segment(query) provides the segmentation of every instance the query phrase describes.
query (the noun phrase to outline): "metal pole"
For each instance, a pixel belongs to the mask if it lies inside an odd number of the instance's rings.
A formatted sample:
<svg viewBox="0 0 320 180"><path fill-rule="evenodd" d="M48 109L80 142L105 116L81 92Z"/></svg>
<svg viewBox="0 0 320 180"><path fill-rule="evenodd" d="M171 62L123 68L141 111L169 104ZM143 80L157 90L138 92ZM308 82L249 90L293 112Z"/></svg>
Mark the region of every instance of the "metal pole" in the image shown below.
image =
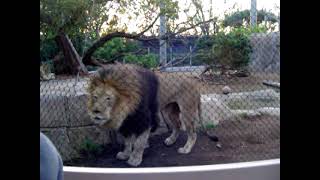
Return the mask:
<svg viewBox="0 0 320 180"><path fill-rule="evenodd" d="M251 27L252 27L256 26L257 22L257 15L256 4L256 0L251 0L251 4L250 17L250 23Z"/></svg>
<svg viewBox="0 0 320 180"><path fill-rule="evenodd" d="M192 66L192 48L193 47L189 46L190 55L189 60L189 65Z"/></svg>
<svg viewBox="0 0 320 180"><path fill-rule="evenodd" d="M170 60L172 64L173 56L173 51L171 46L170 49Z"/></svg>
<svg viewBox="0 0 320 180"><path fill-rule="evenodd" d="M167 45L166 40L164 40L160 39L160 65L162 66L166 64L167 62ZM160 18L160 32L159 34L160 38L164 36L164 34L165 36L167 31L166 28L166 19L165 15L161 15ZM162 0L160 3L160 11L162 11L162 10L165 6Z"/></svg>
<svg viewBox="0 0 320 180"><path fill-rule="evenodd" d="M278 18L279 30L280 32L280 11L278 14Z"/></svg>

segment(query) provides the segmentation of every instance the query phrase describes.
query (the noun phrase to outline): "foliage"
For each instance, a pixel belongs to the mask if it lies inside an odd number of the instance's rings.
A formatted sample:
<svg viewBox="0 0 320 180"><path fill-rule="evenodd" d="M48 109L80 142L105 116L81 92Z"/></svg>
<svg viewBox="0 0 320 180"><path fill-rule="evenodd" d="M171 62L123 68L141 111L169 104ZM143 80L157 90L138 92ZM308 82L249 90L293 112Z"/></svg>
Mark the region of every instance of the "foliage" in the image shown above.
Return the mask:
<svg viewBox="0 0 320 180"><path fill-rule="evenodd" d="M137 64L138 65L147 68L153 68L158 66L158 61L157 63L156 55L152 54L140 55L135 55L129 54L124 57L124 61L127 63Z"/></svg>
<svg viewBox="0 0 320 180"><path fill-rule="evenodd" d="M40 61L42 62L51 60L58 52L59 50L54 39L43 39L45 40L40 40Z"/></svg>
<svg viewBox="0 0 320 180"><path fill-rule="evenodd" d="M246 66L249 62L250 57L249 56L251 52L251 47L248 36L247 35L242 29L235 29L227 34L223 32L218 33L216 37L215 38L215 43L213 46L213 53L215 61L220 65L224 67L231 68L240 68Z"/></svg>
<svg viewBox="0 0 320 180"><path fill-rule="evenodd" d="M231 14L226 16L222 22L222 25L225 27L229 26L234 27L238 27L242 26L244 21L249 24L250 20L250 11L248 10L244 10L242 11L238 11L234 12ZM264 18L266 15L268 21L272 23L276 23L277 21L277 16L274 14L270 12L268 12L264 10L258 10L257 13L257 22L258 24L262 23L263 20L264 22Z"/></svg>
<svg viewBox="0 0 320 180"><path fill-rule="evenodd" d="M127 63L131 63L139 65L148 68L156 67L157 66L157 62L156 57L154 54L144 54L144 52L141 52L141 47L137 41L122 39L124 38L113 38L113 39L104 44L104 46L98 49L94 54L95 57L108 61L112 60L123 61Z"/></svg>
<svg viewBox="0 0 320 180"><path fill-rule="evenodd" d="M216 128L216 125L212 123L207 123L209 124L206 124L204 128L207 130Z"/></svg>
<svg viewBox="0 0 320 180"><path fill-rule="evenodd" d="M199 42L199 49L196 54L197 58L202 60L206 64L213 66L218 64L224 68L230 69L240 69L245 67L248 65L250 58L250 53L252 52L252 48L250 44L249 37L252 33L259 33L266 32L266 28L262 26L257 26L253 28L249 27L232 28L230 32L227 33L222 31L217 34L213 36L207 37L200 41Z"/></svg>
<svg viewBox="0 0 320 180"><path fill-rule="evenodd" d="M107 61L112 59L114 58L121 53L127 53L134 50L138 49L137 43L133 41L126 41L125 39L121 38L113 38L113 39L105 43L103 47L99 48L94 54L95 57L107 60Z"/></svg>
<svg viewBox="0 0 320 180"><path fill-rule="evenodd" d="M93 157L97 155L101 154L101 153L103 150L102 145L101 145L94 143L91 139L87 139L87 137L81 145L81 153L86 156Z"/></svg>
<svg viewBox="0 0 320 180"><path fill-rule="evenodd" d="M57 55L60 50L56 43L55 38L52 34L46 33L48 34L40 36L40 60L41 62L46 61L50 61L55 57L53 56ZM83 33L78 32L78 33L71 34L70 36L69 36L72 42L72 43L76 50L79 54L81 56L83 51L84 45L85 37ZM90 43L89 40L88 43Z"/></svg>
<svg viewBox="0 0 320 180"><path fill-rule="evenodd" d="M166 13L167 18L174 19L178 17L178 1L174 0L140 0L136 1L120 0L60 0L40 0L40 31L43 33L52 32L55 34L60 30L69 35L75 32L79 32L85 33L90 32L94 34L96 39L99 38L99 33L107 33L118 31L127 31L128 21L120 21L119 17L125 17L132 21L143 18L143 24L137 24L137 28L144 29L159 13L160 2L164 2L165 7L161 9L161 13ZM103 24L107 25L102 31L102 26Z"/></svg>
<svg viewBox="0 0 320 180"><path fill-rule="evenodd" d="M133 21L138 20L143 23L136 25L140 32L147 27L156 17L160 12L159 7L161 2L165 3L165 7L161 9L161 13L165 13L168 19L173 19L178 18L178 1L174 0L140 0L136 1L120 0L58 0L40 0L40 61L46 61L51 60L59 51L55 41L55 37L59 31L63 31L70 39L79 55L82 56L85 49L87 49L102 35L117 31L128 32L129 21ZM132 43L123 43L116 40L98 50L95 55L104 59L108 59L113 58L120 53L131 53L133 49L137 50L136 45ZM147 67L153 66L156 62L153 55L142 55L137 56L137 62L132 57L133 54L125 59L142 64ZM120 21L119 17L129 18L128 21Z"/></svg>
<svg viewBox="0 0 320 180"><path fill-rule="evenodd" d="M62 29L66 32L71 32L76 29L85 27L87 19L86 20L87 14L87 10L90 8L91 2L90 0L64 0L60 1L54 0L40 0L40 31L44 32L51 31L55 33Z"/></svg>
<svg viewBox="0 0 320 180"><path fill-rule="evenodd" d="M196 45L197 43L196 55L195 53L195 58L194 58L197 64L201 64L201 62L208 63L212 61L213 54L212 47L214 43L214 36L205 36L197 40Z"/></svg>

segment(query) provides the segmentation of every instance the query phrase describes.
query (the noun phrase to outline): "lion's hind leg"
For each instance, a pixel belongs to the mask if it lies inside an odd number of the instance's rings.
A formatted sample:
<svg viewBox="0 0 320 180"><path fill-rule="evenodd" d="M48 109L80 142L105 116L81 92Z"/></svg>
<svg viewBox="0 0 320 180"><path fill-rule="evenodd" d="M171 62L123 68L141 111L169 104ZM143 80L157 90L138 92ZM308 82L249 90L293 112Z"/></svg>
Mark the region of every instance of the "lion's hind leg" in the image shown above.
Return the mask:
<svg viewBox="0 0 320 180"><path fill-rule="evenodd" d="M196 142L197 136L194 123L195 123L195 119L197 118L197 109L191 107L194 107L191 105L187 106L181 106L181 109L180 118L182 122L185 126L185 130L187 131L187 140L186 144L182 147L178 149L178 153L182 154L186 154L190 153L192 149Z"/></svg>
<svg viewBox="0 0 320 180"><path fill-rule="evenodd" d="M177 103L170 103L163 109L163 113L164 119L171 130L172 131L170 136L165 139L164 143L168 146L173 145L176 141L179 135L180 126L179 115L180 111Z"/></svg>
<svg viewBox="0 0 320 180"><path fill-rule="evenodd" d="M186 144L185 143L184 147L180 147L178 150L178 153L182 154L186 154L190 153L192 149L196 142L197 136L196 132L192 131L188 131L187 134L188 138Z"/></svg>

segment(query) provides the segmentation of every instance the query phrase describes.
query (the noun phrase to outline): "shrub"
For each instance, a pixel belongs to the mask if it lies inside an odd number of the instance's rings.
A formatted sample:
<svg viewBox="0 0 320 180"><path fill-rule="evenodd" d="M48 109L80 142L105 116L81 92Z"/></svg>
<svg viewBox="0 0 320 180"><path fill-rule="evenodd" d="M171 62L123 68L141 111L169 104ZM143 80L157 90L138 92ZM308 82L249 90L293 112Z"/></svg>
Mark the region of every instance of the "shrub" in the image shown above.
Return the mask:
<svg viewBox="0 0 320 180"><path fill-rule="evenodd" d="M153 68L157 66L158 64L156 57L157 56L153 54L139 55L134 55L130 54L126 56L125 56L123 60L127 63L137 64L138 65L147 68Z"/></svg>
<svg viewBox="0 0 320 180"><path fill-rule="evenodd" d="M127 40L120 38L115 38L105 43L105 45L104 46L100 48L95 52L94 56L99 58L104 59L107 61L112 60L125 61L123 62L135 64L148 68L156 67L158 63L157 64L157 60L156 55L152 54L143 54L143 51L138 54L133 53L139 51L140 48L138 42L134 41Z"/></svg>
<svg viewBox="0 0 320 180"><path fill-rule="evenodd" d="M223 33L218 33L215 39L215 43L213 46L213 51L214 59L216 63L224 67L228 68L237 69L246 66L249 62L249 56L251 52L251 47L248 36L242 31L237 29L235 29L227 34Z"/></svg>
<svg viewBox="0 0 320 180"><path fill-rule="evenodd" d="M205 63L212 66L215 65L220 65L224 69L240 69L244 68L249 64L250 56L252 49L249 38L252 33L260 33L268 31L265 27L261 26L257 26L253 28L249 27L232 28L229 32L221 32L213 36L211 41L210 39L205 41L202 49L199 49L198 52L197 57L202 59Z"/></svg>
<svg viewBox="0 0 320 180"><path fill-rule="evenodd" d="M90 139L85 139L81 146L81 153L86 156L89 156L87 157L92 158L96 156L97 155L101 154L103 150L102 145L99 145L95 143Z"/></svg>
<svg viewBox="0 0 320 180"><path fill-rule="evenodd" d="M40 61L42 62L50 60L59 52L59 48L57 46L55 41L53 40L55 39L45 39L40 41Z"/></svg>
<svg viewBox="0 0 320 180"><path fill-rule="evenodd" d="M94 54L95 57L107 60L108 61L116 57L118 54L128 52L133 49L135 49L134 46L134 44L129 43L131 42L126 43L124 39L118 38L113 38L113 39L105 43L103 46L96 50L96 51ZM131 48L127 48L127 46L129 47Z"/></svg>

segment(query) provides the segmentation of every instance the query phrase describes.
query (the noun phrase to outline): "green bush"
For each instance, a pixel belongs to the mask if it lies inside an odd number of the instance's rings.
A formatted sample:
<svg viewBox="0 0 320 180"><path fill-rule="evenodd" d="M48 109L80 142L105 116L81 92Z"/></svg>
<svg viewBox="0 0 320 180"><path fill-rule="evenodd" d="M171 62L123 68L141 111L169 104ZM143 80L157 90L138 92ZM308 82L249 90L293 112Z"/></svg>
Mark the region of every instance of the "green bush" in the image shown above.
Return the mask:
<svg viewBox="0 0 320 180"><path fill-rule="evenodd" d="M147 68L153 68L157 66L158 64L157 62L156 55L152 54L140 55L139 56L130 54L128 55L126 55L123 60L127 63L137 64L138 65Z"/></svg>
<svg viewBox="0 0 320 180"><path fill-rule="evenodd" d="M133 53L136 52L140 50L140 48L138 42L129 40L130 41L120 38L115 38L105 43L105 45L97 50L94 54L95 57L106 60L107 61L114 60L123 61L126 63L130 63L135 64L148 68L156 67L157 65L157 60L155 55L153 54L143 54L143 51L138 54Z"/></svg>
<svg viewBox="0 0 320 180"><path fill-rule="evenodd" d="M243 31L238 29L235 29L230 32L226 34L222 32L217 34L216 38L215 39L215 43L212 50L213 50L214 60L215 60L217 64L221 65L224 67L228 68L237 69L245 66L248 65L250 57L249 56L251 52L251 47L248 36Z"/></svg>
<svg viewBox="0 0 320 180"><path fill-rule="evenodd" d="M244 21L248 24L250 23L250 10L244 10L242 11L237 11L225 16L224 20L222 21L222 25L225 27L229 26L234 27L240 27L242 26ZM258 10L257 13L257 24L261 24L264 20L265 15L266 16L268 22L275 23L277 22L277 16L274 14L270 12L268 12L264 10Z"/></svg>
<svg viewBox="0 0 320 180"><path fill-rule="evenodd" d="M95 143L90 139L85 139L83 143L81 144L81 148L80 152L84 155L90 157L88 158L92 158L102 153L103 149L102 145L99 145Z"/></svg>
<svg viewBox="0 0 320 180"><path fill-rule="evenodd" d="M212 39L209 39L202 43L201 48L203 49L199 49L197 53L197 58L202 59L205 64L212 65L219 65L226 69L240 69L244 68L249 64L250 58L250 54L252 51L252 49L249 38L251 34L256 33L264 33L268 30L263 26L257 26L253 28L247 27L233 28L228 32L220 32L212 37Z"/></svg>
<svg viewBox="0 0 320 180"><path fill-rule="evenodd" d="M204 63L207 64L209 64L213 62L213 54L212 47L214 43L214 36L209 36L201 38L196 42L197 46L197 47L194 60L193 59L193 64L198 64L200 65Z"/></svg>
<svg viewBox="0 0 320 180"><path fill-rule="evenodd" d="M124 39L118 38L113 38L113 39L105 43L103 46L96 50L96 51L94 54L95 57L108 61L114 58L121 53L123 53L127 52L132 49L135 45L130 42L128 42L126 43ZM127 48L127 46L129 47L131 48Z"/></svg>
<svg viewBox="0 0 320 180"><path fill-rule="evenodd" d="M206 124L204 128L207 130L216 128L216 125L212 123L207 123L209 124Z"/></svg>
<svg viewBox="0 0 320 180"><path fill-rule="evenodd" d="M53 40L55 39L45 39L40 41L40 61L42 62L50 60L59 52L59 48L57 46L55 41Z"/></svg>

